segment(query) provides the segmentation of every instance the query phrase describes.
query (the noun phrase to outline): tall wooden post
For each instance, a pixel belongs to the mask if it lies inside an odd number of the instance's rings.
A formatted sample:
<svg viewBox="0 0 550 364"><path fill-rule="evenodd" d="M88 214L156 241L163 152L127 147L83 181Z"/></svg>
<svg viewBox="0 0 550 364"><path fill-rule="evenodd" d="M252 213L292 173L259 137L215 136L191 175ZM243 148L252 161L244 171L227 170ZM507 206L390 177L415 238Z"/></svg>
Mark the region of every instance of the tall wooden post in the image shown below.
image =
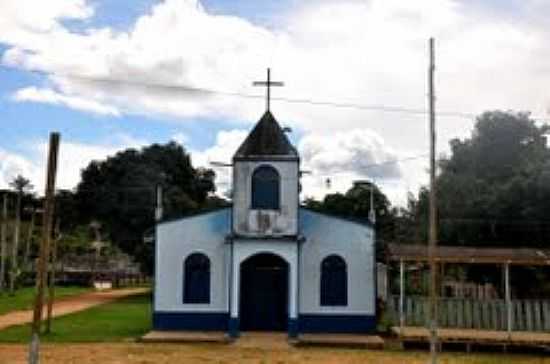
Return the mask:
<svg viewBox="0 0 550 364"><path fill-rule="evenodd" d="M428 248L430 267L430 356L432 364L437 364L437 265L435 259L435 252L437 241L437 218L436 171L436 141L435 118L434 72L435 71L434 50L434 39L430 37L429 44L430 55L429 72L429 122L430 146L430 177L429 222L429 244Z"/></svg>
<svg viewBox="0 0 550 364"><path fill-rule="evenodd" d="M57 255L58 243L61 237L60 230L60 222L59 217L56 222L55 235L52 241L51 258L49 278L48 303L47 308L46 333L51 333L51 323L53 310L53 306L55 299L55 287L56 273Z"/></svg>
<svg viewBox="0 0 550 364"><path fill-rule="evenodd" d="M400 259L400 282L399 309L399 316L400 330L400 334L403 334L403 329L405 325L404 308L404 288L405 284L404 279L404 263L403 259Z"/></svg>
<svg viewBox="0 0 550 364"><path fill-rule="evenodd" d="M51 133L50 135L45 197L44 205L42 239L40 248L40 252L37 270L37 289L34 306L32 329L32 335L29 353L29 364L39 364L39 351L40 341L39 336L40 332L47 273L47 264L50 253L50 245L52 225L54 210L54 199L58 152L59 148L59 141L60 137L59 133Z"/></svg>
<svg viewBox="0 0 550 364"><path fill-rule="evenodd" d="M6 266L7 246L7 231L8 209L8 194L4 192L3 199L2 218L0 228L0 293L4 292L6 281L5 282L6 273Z"/></svg>

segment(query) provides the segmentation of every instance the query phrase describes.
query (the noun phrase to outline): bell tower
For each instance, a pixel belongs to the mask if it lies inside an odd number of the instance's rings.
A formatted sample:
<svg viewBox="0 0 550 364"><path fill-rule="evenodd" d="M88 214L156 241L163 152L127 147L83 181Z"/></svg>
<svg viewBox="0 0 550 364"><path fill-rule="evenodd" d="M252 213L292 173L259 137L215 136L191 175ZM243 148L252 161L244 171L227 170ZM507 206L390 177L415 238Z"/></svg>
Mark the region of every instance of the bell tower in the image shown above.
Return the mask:
<svg viewBox="0 0 550 364"><path fill-rule="evenodd" d="M296 236L298 232L299 180L299 155L288 139L285 133L269 109L270 101L270 87L274 85L282 86L282 83L270 81L269 68L267 82L255 82L254 85L262 85L267 87L267 110L239 148L233 157L233 209L232 230L235 235L246 237L271 237Z"/></svg>

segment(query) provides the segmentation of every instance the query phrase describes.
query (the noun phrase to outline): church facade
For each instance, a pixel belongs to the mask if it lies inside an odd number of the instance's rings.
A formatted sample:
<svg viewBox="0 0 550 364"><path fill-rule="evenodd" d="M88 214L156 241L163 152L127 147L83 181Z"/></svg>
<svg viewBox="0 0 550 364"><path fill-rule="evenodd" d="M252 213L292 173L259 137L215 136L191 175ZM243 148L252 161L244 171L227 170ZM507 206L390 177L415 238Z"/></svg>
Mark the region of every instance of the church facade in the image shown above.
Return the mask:
<svg viewBox="0 0 550 364"><path fill-rule="evenodd" d="M155 330L206 330L225 331L234 338L242 331L251 330L287 331L290 337L295 337L301 333L368 333L376 328L376 286L374 230L369 221L353 221L314 212L300 206L300 161L299 156L269 109L259 121L233 157L233 206L176 220L159 223L156 228L153 325Z"/></svg>

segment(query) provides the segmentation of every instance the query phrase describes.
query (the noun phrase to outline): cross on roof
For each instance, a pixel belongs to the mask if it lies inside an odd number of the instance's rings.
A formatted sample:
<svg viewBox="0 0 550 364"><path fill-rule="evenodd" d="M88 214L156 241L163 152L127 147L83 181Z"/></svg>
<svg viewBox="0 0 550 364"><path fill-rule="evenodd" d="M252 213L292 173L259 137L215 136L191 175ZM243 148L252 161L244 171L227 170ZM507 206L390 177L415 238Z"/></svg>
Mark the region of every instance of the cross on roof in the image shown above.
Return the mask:
<svg viewBox="0 0 550 364"><path fill-rule="evenodd" d="M267 90L266 101L266 106L268 112L270 109L270 90L271 86L284 86L284 83L282 82L275 81L271 81L270 74L270 68L267 68L267 81L257 81L253 82L253 86L265 86Z"/></svg>

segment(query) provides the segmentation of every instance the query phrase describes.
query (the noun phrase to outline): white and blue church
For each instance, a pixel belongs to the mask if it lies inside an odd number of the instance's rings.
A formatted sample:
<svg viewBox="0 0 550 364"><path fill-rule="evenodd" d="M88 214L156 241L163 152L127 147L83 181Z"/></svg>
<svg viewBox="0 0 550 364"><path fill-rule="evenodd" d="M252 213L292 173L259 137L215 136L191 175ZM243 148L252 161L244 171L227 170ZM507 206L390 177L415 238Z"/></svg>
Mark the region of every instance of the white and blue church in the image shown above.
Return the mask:
<svg viewBox="0 0 550 364"><path fill-rule="evenodd" d="M175 220L159 222L156 227L153 325L155 330L171 330L224 331L236 339L241 331L287 331L290 338L304 333L369 333L376 329L376 276L374 230L369 221L355 221L323 214L306 209L300 205L300 158L285 132L268 109L233 156L233 197L231 206Z"/></svg>

